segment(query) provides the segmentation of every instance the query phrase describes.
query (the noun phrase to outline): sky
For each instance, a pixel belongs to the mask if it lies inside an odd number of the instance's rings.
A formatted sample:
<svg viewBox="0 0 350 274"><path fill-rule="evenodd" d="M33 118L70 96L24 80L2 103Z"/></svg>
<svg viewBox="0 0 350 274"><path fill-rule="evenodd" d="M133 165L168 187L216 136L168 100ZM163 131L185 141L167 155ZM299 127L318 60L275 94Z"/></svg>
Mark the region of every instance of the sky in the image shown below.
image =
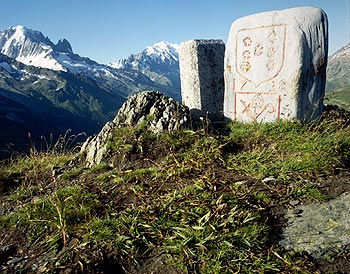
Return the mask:
<svg viewBox="0 0 350 274"><path fill-rule="evenodd" d="M350 0L344 0L189 0L58 0L6 0L1 2L0 30L6 29L11 26L22 25L28 28L41 31L46 36L55 44L61 38L67 39L71 44L74 52L80 55L105 64L127 57L131 54L140 52L147 47L157 42L164 41L178 44L189 39L221 39L226 43L232 22L241 17L266 11L305 6L312 6L321 8L327 13L329 24L329 53L332 54L350 41Z"/></svg>

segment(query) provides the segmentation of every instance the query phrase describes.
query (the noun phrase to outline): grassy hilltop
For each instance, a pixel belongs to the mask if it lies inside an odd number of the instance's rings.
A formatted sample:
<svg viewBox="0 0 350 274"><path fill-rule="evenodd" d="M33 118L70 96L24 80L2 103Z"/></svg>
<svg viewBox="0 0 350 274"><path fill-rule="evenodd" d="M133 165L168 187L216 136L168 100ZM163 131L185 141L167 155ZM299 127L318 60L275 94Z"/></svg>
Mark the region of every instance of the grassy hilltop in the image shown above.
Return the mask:
<svg viewBox="0 0 350 274"><path fill-rule="evenodd" d="M285 221L283 217L284 210L298 203L308 204L327 200L339 194L334 186L348 173L350 166L350 116L348 112L330 112L324 115L321 122L304 125L297 122L284 122L261 124L245 124L234 122L229 125L231 133L223 135L206 130L166 132L157 135L147 131L147 127L118 129L108 144L109 152L105 162L91 169L86 169L81 155L65 149L65 140L61 139L59 143L46 152L37 151L34 146L31 155L21 157L2 163L0 170L0 269L2 273L330 273L348 269L349 250L332 258L316 261L304 253L283 250L278 244Z"/></svg>

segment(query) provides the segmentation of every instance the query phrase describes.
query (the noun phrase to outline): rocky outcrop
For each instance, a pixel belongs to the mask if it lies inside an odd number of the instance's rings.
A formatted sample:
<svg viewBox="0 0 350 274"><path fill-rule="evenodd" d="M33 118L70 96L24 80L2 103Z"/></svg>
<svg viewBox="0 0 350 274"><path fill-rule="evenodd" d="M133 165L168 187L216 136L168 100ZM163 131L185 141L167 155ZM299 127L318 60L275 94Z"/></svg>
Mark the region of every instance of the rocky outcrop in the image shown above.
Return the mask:
<svg viewBox="0 0 350 274"><path fill-rule="evenodd" d="M138 126L147 121L150 130L157 133L166 130L177 130L183 128L189 127L191 121L190 116L189 109L185 106L177 102L174 99L164 96L161 92L147 91L132 96L124 103L113 122L120 126Z"/></svg>
<svg viewBox="0 0 350 274"><path fill-rule="evenodd" d="M85 154L87 166L91 167L100 163L107 150L107 141L110 137L112 133L113 129L117 126L112 122L107 122L98 135L94 135L89 137L82 146L81 149L81 153Z"/></svg>
<svg viewBox="0 0 350 274"><path fill-rule="evenodd" d="M119 127L128 126L136 127L145 124L150 131L157 133L167 130L170 131L188 128L193 128L194 123L197 127L198 126L200 118L196 118L197 122L191 117L188 107L184 106L173 99L165 96L162 93L153 91L145 91L132 96L123 104L114 120L111 122L106 123L99 134L88 138L81 148L81 152L85 154L87 166L90 167L100 163L107 151L107 141L112 135L114 130Z"/></svg>

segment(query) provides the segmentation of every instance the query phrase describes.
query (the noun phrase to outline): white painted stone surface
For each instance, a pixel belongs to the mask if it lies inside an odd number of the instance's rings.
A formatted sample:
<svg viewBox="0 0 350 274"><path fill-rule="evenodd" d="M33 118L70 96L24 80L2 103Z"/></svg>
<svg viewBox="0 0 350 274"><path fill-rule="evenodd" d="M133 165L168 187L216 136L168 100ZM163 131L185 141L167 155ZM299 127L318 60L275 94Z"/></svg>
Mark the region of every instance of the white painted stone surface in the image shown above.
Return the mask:
<svg viewBox="0 0 350 274"><path fill-rule="evenodd" d="M224 86L224 65L225 45L222 40L191 40L181 43L179 51L180 72L181 86L182 103L188 107L192 112L196 111L203 116L209 113L209 117L215 120L223 116Z"/></svg>
<svg viewBox="0 0 350 274"><path fill-rule="evenodd" d="M321 9L309 7L303 7L284 10L267 12L244 17L233 22L229 35L225 55L225 88L224 113L226 117L246 122L256 121L261 122L269 122L281 119L286 120L296 119L304 121L308 121L317 117L322 113L322 108L326 77L326 70L328 51L328 23L326 14Z"/></svg>

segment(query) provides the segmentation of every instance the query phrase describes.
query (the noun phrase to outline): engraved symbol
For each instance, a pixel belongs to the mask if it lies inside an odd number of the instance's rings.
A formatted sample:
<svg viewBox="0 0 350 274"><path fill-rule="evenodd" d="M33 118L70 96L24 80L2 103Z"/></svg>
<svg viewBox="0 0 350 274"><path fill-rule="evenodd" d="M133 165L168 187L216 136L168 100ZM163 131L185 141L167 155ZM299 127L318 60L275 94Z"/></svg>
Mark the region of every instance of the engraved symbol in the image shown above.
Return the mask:
<svg viewBox="0 0 350 274"><path fill-rule="evenodd" d="M273 43L276 43L277 39L277 35L275 30L273 29L269 35L268 34L268 39L271 43L275 44Z"/></svg>
<svg viewBox="0 0 350 274"><path fill-rule="evenodd" d="M276 66L276 64L274 60L275 59L276 49L275 47L271 47L267 49L267 54L268 60L267 58L266 68L268 71L272 71Z"/></svg>
<svg viewBox="0 0 350 274"><path fill-rule="evenodd" d="M265 112L269 113L270 114L274 113L276 110L275 106L271 103L264 104L264 99L262 95L263 94L256 94L251 100L248 104L243 100L241 99L240 101L242 104L244 108L242 112L242 114L247 113L250 118L255 120Z"/></svg>
<svg viewBox="0 0 350 274"><path fill-rule="evenodd" d="M241 77L254 84L255 87L259 87L263 83L270 81L276 77L280 72L284 65L285 52L286 28L283 24L276 26L270 26L239 30L236 37L237 41L236 54L236 71Z"/></svg>
<svg viewBox="0 0 350 274"><path fill-rule="evenodd" d="M286 25L273 25L239 30L236 35L235 62L235 67L229 68L236 71L234 87L235 92L234 105L234 117L241 116L243 120L265 120L270 121L274 119L279 119L286 114L290 115L289 109L282 104L282 95L287 93L288 88L288 84L286 80L279 77L279 75L284 66L285 59L286 39Z"/></svg>
<svg viewBox="0 0 350 274"><path fill-rule="evenodd" d="M250 60L250 52L251 51L247 50L242 53L243 59L242 63L240 65L240 69L245 72L248 72L249 71L251 67Z"/></svg>
<svg viewBox="0 0 350 274"><path fill-rule="evenodd" d="M263 51L264 47L259 43L258 43L255 48L254 50L254 54L255 56L259 56L263 54Z"/></svg>
<svg viewBox="0 0 350 274"><path fill-rule="evenodd" d="M249 37L245 37L243 40L243 43L245 47L250 47L252 43L252 39L248 36Z"/></svg>
<svg viewBox="0 0 350 274"><path fill-rule="evenodd" d="M244 60L249 60L250 58L250 52L251 51L247 50L243 52L242 55Z"/></svg>
<svg viewBox="0 0 350 274"><path fill-rule="evenodd" d="M245 61L240 64L240 69L245 72L248 72L251 68L251 66L249 62L247 61Z"/></svg>
<svg viewBox="0 0 350 274"><path fill-rule="evenodd" d="M267 62L266 67L267 71L272 71L276 66L275 62L272 60L271 60Z"/></svg>

